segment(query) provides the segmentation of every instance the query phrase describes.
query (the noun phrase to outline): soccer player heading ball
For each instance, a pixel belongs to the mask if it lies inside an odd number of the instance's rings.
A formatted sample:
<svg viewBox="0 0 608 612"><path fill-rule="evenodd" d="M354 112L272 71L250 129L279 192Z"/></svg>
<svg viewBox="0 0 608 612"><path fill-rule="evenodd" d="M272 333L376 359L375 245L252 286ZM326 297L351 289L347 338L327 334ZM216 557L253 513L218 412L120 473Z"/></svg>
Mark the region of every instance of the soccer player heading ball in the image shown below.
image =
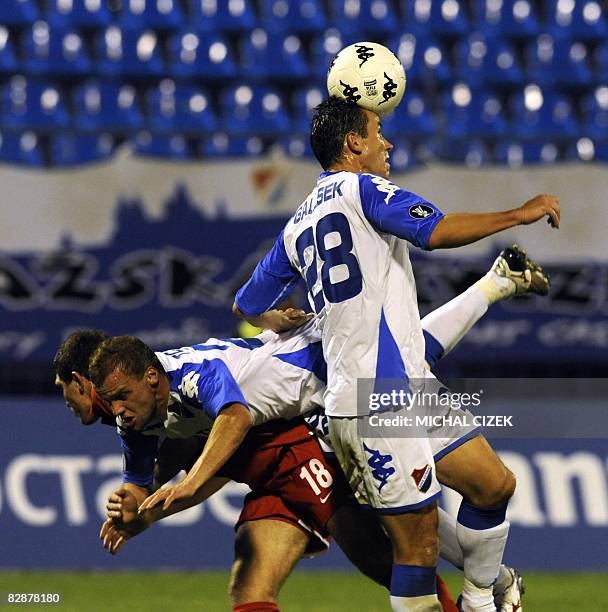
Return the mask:
<svg viewBox="0 0 608 612"><path fill-rule="evenodd" d="M495 612L492 591L508 535L507 505L515 489L515 478L479 432L446 432L445 437L407 438L361 435L360 422L368 417L357 408L358 380L396 380L415 394L438 383L425 369L425 344L418 311L415 281L409 257L410 245L429 250L462 246L509 228L536 222L546 217L551 227L559 228L560 210L558 197L541 194L513 209L499 212L444 214L434 203L389 181L391 143L382 135L380 115L343 99L331 97L316 107L311 124L311 146L323 170L312 190L287 223L268 255L258 265L251 278L237 295L233 311L255 325L281 331L302 320L273 310L302 277L307 284L309 301L321 324L323 353L327 363L327 388L324 399L332 445L353 490L378 513L394 545L390 600L394 611L441 611L436 593L435 572L438 548L436 503L442 482L464 496L458 515L457 537L464 559L464 580L461 608L466 612Z"/></svg>

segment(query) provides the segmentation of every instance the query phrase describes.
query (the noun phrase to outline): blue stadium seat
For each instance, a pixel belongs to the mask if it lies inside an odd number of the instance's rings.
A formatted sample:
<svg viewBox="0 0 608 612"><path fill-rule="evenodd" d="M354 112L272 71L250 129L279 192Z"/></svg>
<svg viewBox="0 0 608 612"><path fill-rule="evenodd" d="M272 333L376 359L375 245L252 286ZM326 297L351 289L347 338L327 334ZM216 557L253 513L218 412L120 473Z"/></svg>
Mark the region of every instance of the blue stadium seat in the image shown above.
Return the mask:
<svg viewBox="0 0 608 612"><path fill-rule="evenodd" d="M312 39L310 47L311 51L311 59L310 66L313 76L325 83L326 81L328 69L332 61L338 52L353 41L346 42L339 30L334 28L330 28L321 35L317 36Z"/></svg>
<svg viewBox="0 0 608 612"><path fill-rule="evenodd" d="M582 134L594 140L599 142L603 141L608 142L608 85L604 85L597 88L594 92L583 97L581 101L582 118L581 123Z"/></svg>
<svg viewBox="0 0 608 612"><path fill-rule="evenodd" d="M559 85L576 88L589 86L593 81L593 76L588 60L588 50L584 43L565 38L554 39L550 34L543 34L534 41L529 43L526 49L526 78L544 87Z"/></svg>
<svg viewBox="0 0 608 612"><path fill-rule="evenodd" d="M424 140L428 139L436 133L436 121L430 109L426 103L422 95L414 90L409 89L404 99L394 112L382 118L382 133L390 140L400 138L406 138L412 140Z"/></svg>
<svg viewBox="0 0 608 612"><path fill-rule="evenodd" d="M524 91L513 94L509 102L511 120L509 128L509 133L523 141L532 141L545 142L549 140L561 141L571 139L577 136L580 132L577 119L571 103L566 97L549 90L541 90L537 85L528 85Z"/></svg>
<svg viewBox="0 0 608 612"><path fill-rule="evenodd" d="M390 155L391 172L400 172L410 170L423 164L423 160L418 157L416 150L419 145L414 144L407 139L397 138L392 140L393 148Z"/></svg>
<svg viewBox="0 0 608 612"><path fill-rule="evenodd" d="M607 10L599 0L578 0L574 1L554 0L549 0L547 12L547 26L550 33L557 37L565 36L577 40L605 40L608 36L608 21Z"/></svg>
<svg viewBox="0 0 608 612"><path fill-rule="evenodd" d="M454 54L455 64L455 75L458 79L467 83L474 89L510 88L524 84L524 74L519 65L517 55L512 45L506 41L499 38L489 38L479 32L475 32L467 38L457 43Z"/></svg>
<svg viewBox="0 0 608 612"><path fill-rule="evenodd" d="M301 159L305 158L315 160L314 155L310 143L310 139L308 135L300 134L285 137L281 142L281 147L287 156L296 159Z"/></svg>
<svg viewBox="0 0 608 612"><path fill-rule="evenodd" d="M188 29L172 35L168 42L170 58L170 71L174 77L222 79L235 77L237 73L233 52L231 46L221 34L203 34L193 29Z"/></svg>
<svg viewBox="0 0 608 612"><path fill-rule="evenodd" d="M285 36L268 34L261 28L257 28L241 42L241 72L249 78L260 79L270 78L275 79L303 79L308 77L310 72L302 50L302 44L300 38L294 35Z"/></svg>
<svg viewBox="0 0 608 612"><path fill-rule="evenodd" d="M45 17L52 26L65 29L75 28L100 29L109 26L112 22L112 17L107 0L50 0L47 5Z"/></svg>
<svg viewBox="0 0 608 612"><path fill-rule="evenodd" d="M194 133L209 132L217 129L217 119L211 105L207 92L195 86L180 84L175 84L172 80L166 79L161 82L159 86L148 91L147 96L149 122L148 126L152 131L167 132Z"/></svg>
<svg viewBox="0 0 608 612"><path fill-rule="evenodd" d="M267 32L281 33L286 35L292 33L303 33L307 34L322 32L327 26L327 20L323 3L319 0L262 0L261 5L262 26Z"/></svg>
<svg viewBox="0 0 608 612"><path fill-rule="evenodd" d="M595 82L598 84L604 84L608 83L608 42L603 42L605 43L598 44L594 52L595 74Z"/></svg>
<svg viewBox="0 0 608 612"><path fill-rule="evenodd" d="M143 128L144 122L143 116L135 89L130 85L125 85L115 82L100 82L96 80L91 80L75 88L73 96L74 118L74 125L78 131L97 131L102 130L123 132L137 130Z"/></svg>
<svg viewBox="0 0 608 612"><path fill-rule="evenodd" d="M14 76L2 92L2 110L1 114L3 127L8 127L18 129L43 129L64 128L69 125L70 119L61 91L52 83L47 81L28 79L21 76Z"/></svg>
<svg viewBox="0 0 608 612"><path fill-rule="evenodd" d="M0 24L7 26L16 26L21 27L33 24L36 20L40 19L40 14L36 0L2 0L0 3Z"/></svg>
<svg viewBox="0 0 608 612"><path fill-rule="evenodd" d="M153 31L123 30L116 26L111 26L97 35L96 46L97 55L100 59L97 63L97 69L100 76L121 76L125 75L142 76L160 76L166 71L160 52L157 34Z"/></svg>
<svg viewBox="0 0 608 612"><path fill-rule="evenodd" d="M37 135L33 132L16 132L2 131L0 134L0 162L16 163L33 166L44 166L44 154Z"/></svg>
<svg viewBox="0 0 608 612"><path fill-rule="evenodd" d="M135 153L139 155L145 156L176 159L187 159L195 157L194 153L191 149L187 140L183 135L177 134L170 135L156 134L152 134L146 131L138 133L132 141Z"/></svg>
<svg viewBox="0 0 608 612"><path fill-rule="evenodd" d="M184 15L181 6L180 0L122 0L122 11L119 18L119 22L122 28L127 29L142 30L151 29L159 31L166 30L173 30L181 28L184 24Z"/></svg>
<svg viewBox="0 0 608 612"><path fill-rule="evenodd" d="M563 156L557 144L550 142L526 143L503 141L496 146L494 157L495 161L507 164L513 167L519 167L524 164L532 163L551 164L562 160Z"/></svg>
<svg viewBox="0 0 608 612"><path fill-rule="evenodd" d="M332 0L331 5L332 20L343 36L359 41L371 38L388 36L399 31L400 25L391 0Z"/></svg>
<svg viewBox="0 0 608 612"><path fill-rule="evenodd" d="M292 97L293 118L292 131L296 134L308 136L310 129L310 122L312 111L324 98L327 95L325 87L311 86L299 90L294 93Z"/></svg>
<svg viewBox="0 0 608 612"><path fill-rule="evenodd" d="M291 127L284 103L278 92L266 87L251 87L247 85L238 85L230 88L222 93L220 106L221 112L220 123L222 130L231 135L283 135L289 132Z"/></svg>
<svg viewBox="0 0 608 612"><path fill-rule="evenodd" d="M450 38L463 36L470 28L465 8L466 4L461 0L399 0L405 17L404 29L418 36L427 36L431 35Z"/></svg>
<svg viewBox="0 0 608 612"><path fill-rule="evenodd" d="M9 29L3 26L0 26L0 72L12 73L18 70L18 62L14 46L12 34Z"/></svg>
<svg viewBox="0 0 608 612"><path fill-rule="evenodd" d="M217 33L218 32L235 32L240 33L252 30L256 25L256 19L253 0L209 0L205 2L198 0L188 0L190 19L191 26L202 31Z"/></svg>
<svg viewBox="0 0 608 612"><path fill-rule="evenodd" d="M416 36L412 34L406 34L390 39L387 43L390 49L394 51L402 63L406 72L408 83L418 86L422 84L445 84L451 82L452 76L445 48L435 39L424 36Z"/></svg>
<svg viewBox="0 0 608 612"><path fill-rule="evenodd" d="M497 95L487 92L471 90L467 84L459 83L453 87L451 91L444 94L441 99L445 126L444 135L449 141L468 140L472 138L489 139L498 139L508 134L508 127L500 99Z"/></svg>
<svg viewBox="0 0 608 612"><path fill-rule="evenodd" d="M90 73L92 65L82 38L79 33L73 30L65 30L49 26L47 22L37 21L24 36L23 48L23 65L26 71L33 75L54 75L63 76L84 75Z"/></svg>
<svg viewBox="0 0 608 612"><path fill-rule="evenodd" d="M572 161L590 162L596 160L608 160L608 140L595 142L591 139L586 137L582 137L571 143L567 148L565 154L565 159Z"/></svg>
<svg viewBox="0 0 608 612"><path fill-rule="evenodd" d="M492 153L488 146L485 142L478 140L465 140L445 138L441 140L438 150L438 155L442 160L459 163L471 167L478 167L490 163L493 159Z"/></svg>
<svg viewBox="0 0 608 612"><path fill-rule="evenodd" d="M265 147L264 142L259 136L231 136L224 132L217 132L210 137L202 141L199 147L199 153L204 157L212 157L245 156L259 155L263 152Z"/></svg>
<svg viewBox="0 0 608 612"><path fill-rule="evenodd" d="M540 32L540 24L536 12L535 4L530 0L474 0L473 8L474 18L474 27L488 36L499 36L519 39L537 36Z"/></svg>
<svg viewBox="0 0 608 612"><path fill-rule="evenodd" d="M108 158L113 154L115 147L115 140L111 135L106 133L98 134L88 134L84 135L71 132L67 133L59 133L52 136L50 144L50 160L52 165L60 166L71 165L90 162Z"/></svg>

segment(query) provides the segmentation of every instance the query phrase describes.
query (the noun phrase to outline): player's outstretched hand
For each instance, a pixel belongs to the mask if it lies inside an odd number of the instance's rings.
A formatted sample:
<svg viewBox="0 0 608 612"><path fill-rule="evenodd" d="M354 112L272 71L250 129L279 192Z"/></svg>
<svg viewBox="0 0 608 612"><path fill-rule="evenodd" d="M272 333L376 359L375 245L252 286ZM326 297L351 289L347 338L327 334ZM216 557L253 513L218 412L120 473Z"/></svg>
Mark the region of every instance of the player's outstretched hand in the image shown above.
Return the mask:
<svg viewBox="0 0 608 612"><path fill-rule="evenodd" d="M285 332L303 325L314 317L314 313L306 313L303 309L288 308L284 310L276 310L265 313L272 316L272 322L269 328L278 333Z"/></svg>
<svg viewBox="0 0 608 612"><path fill-rule="evenodd" d="M196 493L197 487L186 478L175 485L162 488L158 490L153 494L145 499L139 507L139 514L162 503L162 507L163 511L169 509L172 504L177 501L192 498Z"/></svg>
<svg viewBox="0 0 608 612"><path fill-rule="evenodd" d="M560 222L560 210L559 197L546 194L542 194L536 196L522 205L519 209L521 213L521 224L526 225L536 222L546 216L548 217L547 222L554 228L559 228Z"/></svg>
<svg viewBox="0 0 608 612"><path fill-rule="evenodd" d="M107 519L103 524L100 533L100 538L103 542L103 546L113 555L115 555L131 536L128 532L120 529L118 527L111 519Z"/></svg>
<svg viewBox="0 0 608 612"><path fill-rule="evenodd" d="M121 487L109 496L106 506L107 512L107 516L117 524L125 525L138 519L138 505L135 497L127 488Z"/></svg>

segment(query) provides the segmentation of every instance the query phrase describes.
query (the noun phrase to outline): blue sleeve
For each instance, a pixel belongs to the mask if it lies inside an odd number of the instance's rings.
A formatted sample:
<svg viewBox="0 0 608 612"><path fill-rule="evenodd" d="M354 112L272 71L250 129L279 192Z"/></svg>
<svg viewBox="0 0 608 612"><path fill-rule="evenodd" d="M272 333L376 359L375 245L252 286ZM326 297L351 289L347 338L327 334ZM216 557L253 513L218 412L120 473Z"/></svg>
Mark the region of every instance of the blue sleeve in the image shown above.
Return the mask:
<svg viewBox="0 0 608 612"><path fill-rule="evenodd" d="M362 173L359 177L359 184L361 203L364 214L369 221L377 230L397 236L423 249L428 250L428 241L435 227L444 215L437 207L420 196L402 189L386 179Z"/></svg>
<svg viewBox="0 0 608 612"><path fill-rule="evenodd" d="M425 359L431 370L434 368L437 363L443 356L444 352L444 348L438 340L431 334L427 330L423 330L423 332L425 343Z"/></svg>
<svg viewBox="0 0 608 612"><path fill-rule="evenodd" d="M226 364L220 359L211 359L198 363L186 363L181 372L182 378L177 390L187 404L198 403L199 407L211 418L215 419L221 410L228 405L234 403L239 403L248 408L247 403L238 384Z"/></svg>
<svg viewBox="0 0 608 612"><path fill-rule="evenodd" d="M143 487L150 488L153 481L155 460L157 456L159 438L152 435L148 436L132 430L123 430L120 435L123 452L123 482L130 483Z"/></svg>
<svg viewBox="0 0 608 612"><path fill-rule="evenodd" d="M299 272L293 268L288 258L284 244L284 232L282 230L273 247L269 252L257 265L250 279L239 290L236 295L235 302L240 311L249 316L256 316L274 308L288 296L297 284L300 278Z"/></svg>

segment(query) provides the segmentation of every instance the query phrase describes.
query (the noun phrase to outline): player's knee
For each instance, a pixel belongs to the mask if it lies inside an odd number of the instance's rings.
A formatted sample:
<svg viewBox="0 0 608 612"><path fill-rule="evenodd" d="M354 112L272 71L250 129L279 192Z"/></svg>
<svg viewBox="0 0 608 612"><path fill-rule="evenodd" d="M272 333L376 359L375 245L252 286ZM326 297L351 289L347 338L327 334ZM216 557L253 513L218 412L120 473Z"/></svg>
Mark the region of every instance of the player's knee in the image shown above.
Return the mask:
<svg viewBox="0 0 608 612"><path fill-rule="evenodd" d="M481 507L491 508L503 505L509 502L515 491L516 485L516 478L514 474L505 467L503 472L481 489L476 492L475 499L471 500L474 505Z"/></svg>

